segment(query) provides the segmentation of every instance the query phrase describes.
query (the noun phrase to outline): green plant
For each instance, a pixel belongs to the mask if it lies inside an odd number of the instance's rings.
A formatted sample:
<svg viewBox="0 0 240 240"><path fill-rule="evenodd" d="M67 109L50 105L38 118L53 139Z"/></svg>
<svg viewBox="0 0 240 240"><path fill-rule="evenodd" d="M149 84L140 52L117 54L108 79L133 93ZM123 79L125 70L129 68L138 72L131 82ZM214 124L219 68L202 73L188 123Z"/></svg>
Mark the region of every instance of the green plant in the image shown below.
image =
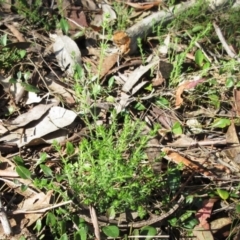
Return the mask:
<svg viewBox="0 0 240 240"><path fill-rule="evenodd" d="M133 10L132 8L128 8L127 9L126 4L120 2L114 1L113 3L113 7L117 14L118 13L122 13L117 15L117 25L116 29L119 30L126 30L129 25L129 17L131 14Z"/></svg>
<svg viewBox="0 0 240 240"><path fill-rule="evenodd" d="M140 206L145 206L153 190L158 184L158 189L161 185L160 178L154 175L152 168L146 160L144 153L144 149L150 136L142 136L143 124L139 122L135 123L131 121L128 115L125 116L122 130L118 130L116 115L112 114L112 123L110 127L100 126L95 126L95 133L91 135L91 139L83 139L79 147L79 151L78 156L74 159L78 161L73 163L71 155L72 151L69 150L69 156L62 158L63 164L63 174L67 177L69 185L76 197L77 195L84 204L95 206L99 211L103 212L110 208L114 208L117 212L129 208L135 210ZM73 149L70 143L67 149Z"/></svg>
<svg viewBox="0 0 240 240"><path fill-rule="evenodd" d="M26 50L22 49L19 49L17 43L16 46L13 42L13 44L7 44L8 38L7 39L7 34L3 34L5 35L0 36L0 45L1 43L0 50L1 51L0 58L0 67L3 69L7 69L11 68L25 58L26 54Z"/></svg>
<svg viewBox="0 0 240 240"><path fill-rule="evenodd" d="M143 49L142 40L141 38L137 38L137 43L141 56L141 58L144 65L146 62L146 56Z"/></svg>
<svg viewBox="0 0 240 240"><path fill-rule="evenodd" d="M29 24L31 24L36 27L43 27L48 31L56 28L57 20L57 15L49 12L44 12L46 11L42 8L43 2L42 0L38 0L34 1L30 4L25 0L18 0L14 5L14 7L20 15L24 16Z"/></svg>

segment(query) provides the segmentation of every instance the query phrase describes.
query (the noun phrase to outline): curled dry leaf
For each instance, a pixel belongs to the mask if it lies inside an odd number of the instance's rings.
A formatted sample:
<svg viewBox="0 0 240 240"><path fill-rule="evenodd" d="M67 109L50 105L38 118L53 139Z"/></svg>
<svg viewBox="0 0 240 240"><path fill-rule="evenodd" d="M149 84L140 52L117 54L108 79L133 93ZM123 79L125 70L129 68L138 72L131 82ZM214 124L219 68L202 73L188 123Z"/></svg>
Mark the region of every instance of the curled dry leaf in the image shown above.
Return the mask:
<svg viewBox="0 0 240 240"><path fill-rule="evenodd" d="M228 148L224 150L223 150L229 158L230 159L236 162L236 163L240 163L240 149L238 135L235 126L234 122L232 121L230 126L228 128L226 135L226 141L227 143L232 145L232 147Z"/></svg>
<svg viewBox="0 0 240 240"><path fill-rule="evenodd" d="M181 83L178 87L176 91L176 98L175 105L176 107L180 107L181 106L183 102L183 98L181 96L184 90L191 89L195 87L200 83L204 82L206 79L198 77L197 78L197 79L192 81L188 81Z"/></svg>
<svg viewBox="0 0 240 240"><path fill-rule="evenodd" d="M210 172L206 170L200 165L198 165L192 162L186 158L180 155L179 153L172 150L168 148L163 148L162 151L163 151L167 154L163 157L166 158L168 160L175 162L177 164L182 164L189 168L190 169L197 172L201 173L205 176L209 176L214 177L214 175Z"/></svg>
<svg viewBox="0 0 240 240"><path fill-rule="evenodd" d="M140 66L140 67L135 69L129 76L125 84L123 85L122 90L122 91L127 92L129 92L133 87L140 79L143 74L144 74L150 69L155 66L158 62L159 61L154 61L145 66Z"/></svg>
<svg viewBox="0 0 240 240"><path fill-rule="evenodd" d="M81 53L77 45L74 40L67 36L61 36L54 34L50 34L50 38L54 41L53 47L53 51L55 55L59 65L63 71L67 70L67 73L72 77L74 73L74 69L76 64L80 64L81 66Z"/></svg>
<svg viewBox="0 0 240 240"><path fill-rule="evenodd" d="M46 104L40 104L29 110L27 112L20 115L15 119L7 124L9 124L9 129L17 128L25 126L29 123L38 119L42 117L52 106L57 105L58 105L58 102L52 102L54 103Z"/></svg>
<svg viewBox="0 0 240 240"><path fill-rule="evenodd" d="M49 110L48 114L38 121L34 122L30 128L24 129L24 133L12 132L6 136L0 137L0 141L4 141L14 143L18 145L18 147L21 147L31 143L35 145L40 143L39 142L35 142L36 139L40 138L58 130L60 130L65 127L71 125L77 116L77 114L72 111L64 109L65 108L54 106Z"/></svg>

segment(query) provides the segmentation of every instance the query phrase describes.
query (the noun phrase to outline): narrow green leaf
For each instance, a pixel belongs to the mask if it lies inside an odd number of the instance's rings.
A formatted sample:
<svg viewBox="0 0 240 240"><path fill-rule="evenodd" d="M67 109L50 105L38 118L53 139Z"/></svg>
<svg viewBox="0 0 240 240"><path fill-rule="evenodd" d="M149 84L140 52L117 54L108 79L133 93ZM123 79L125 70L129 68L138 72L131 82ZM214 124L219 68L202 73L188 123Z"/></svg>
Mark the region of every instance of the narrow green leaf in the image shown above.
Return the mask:
<svg viewBox="0 0 240 240"><path fill-rule="evenodd" d="M56 219L55 215L51 212L50 211L47 215L46 220L46 224L51 227L54 226L55 226L56 222Z"/></svg>
<svg viewBox="0 0 240 240"><path fill-rule="evenodd" d="M119 236L119 229L118 227L114 225L109 225L111 226L106 226L102 228L103 231L106 236L115 238Z"/></svg>
<svg viewBox="0 0 240 240"><path fill-rule="evenodd" d="M40 163L40 167L45 175L46 176L53 176L52 171L48 166L41 164Z"/></svg>
<svg viewBox="0 0 240 240"><path fill-rule="evenodd" d="M61 28L65 35L66 34L67 36L69 29L69 25L67 20L63 18L61 18L60 23Z"/></svg>
<svg viewBox="0 0 240 240"><path fill-rule="evenodd" d="M42 152L41 154L40 152L40 158L37 162L36 165L38 165L45 162L47 158L47 153L46 152Z"/></svg>
<svg viewBox="0 0 240 240"><path fill-rule="evenodd" d="M195 53L195 62L200 66L204 65L203 64L204 58L204 56L201 50L199 48Z"/></svg>
<svg viewBox="0 0 240 240"><path fill-rule="evenodd" d="M38 219L35 225L35 228L39 233L42 228L42 223L41 219Z"/></svg>
<svg viewBox="0 0 240 240"><path fill-rule="evenodd" d="M36 87L32 85L25 83L22 82L21 84L24 88L25 90L29 92L33 92L37 93L41 91Z"/></svg>
<svg viewBox="0 0 240 240"><path fill-rule="evenodd" d="M31 179L31 172L26 168L22 166L17 166L16 169L16 171L21 178L26 179Z"/></svg>
<svg viewBox="0 0 240 240"><path fill-rule="evenodd" d="M202 31L205 27L202 25L195 25L192 30L192 32L197 32Z"/></svg>
<svg viewBox="0 0 240 240"><path fill-rule="evenodd" d="M108 88L111 89L115 81L115 79L113 75L108 81Z"/></svg>
<svg viewBox="0 0 240 240"><path fill-rule="evenodd" d="M69 156L73 154L75 150L73 144L71 142L67 142L66 144L67 154Z"/></svg>

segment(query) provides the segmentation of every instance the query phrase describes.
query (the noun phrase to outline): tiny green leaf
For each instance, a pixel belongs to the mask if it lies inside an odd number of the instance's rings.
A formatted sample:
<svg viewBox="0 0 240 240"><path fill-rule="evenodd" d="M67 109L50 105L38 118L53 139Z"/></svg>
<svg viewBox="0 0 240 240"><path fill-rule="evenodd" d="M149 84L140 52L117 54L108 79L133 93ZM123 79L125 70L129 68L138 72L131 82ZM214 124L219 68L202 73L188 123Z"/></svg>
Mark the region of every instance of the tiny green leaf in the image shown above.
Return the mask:
<svg viewBox="0 0 240 240"><path fill-rule="evenodd" d="M13 159L16 164L16 165L20 165L23 166L24 165L24 161L20 156L17 156L13 157Z"/></svg>
<svg viewBox="0 0 240 240"><path fill-rule="evenodd" d="M229 79L228 77L225 84L227 88L230 88L234 86L234 80L231 76Z"/></svg>
<svg viewBox="0 0 240 240"><path fill-rule="evenodd" d="M152 84L147 85L144 89L146 90L151 91L152 91L153 87Z"/></svg>
<svg viewBox="0 0 240 240"><path fill-rule="evenodd" d="M221 189L217 189L217 192L220 197L224 200L225 200L229 198L229 192L225 190Z"/></svg>
<svg viewBox="0 0 240 240"><path fill-rule="evenodd" d="M24 184L21 184L21 191L23 192L27 190L28 188L28 186Z"/></svg>
<svg viewBox="0 0 240 240"><path fill-rule="evenodd" d="M183 131L180 123L179 122L175 122L172 127L172 131L175 135L179 135L183 133Z"/></svg>
<svg viewBox="0 0 240 240"><path fill-rule="evenodd" d="M113 85L115 80L114 76L113 75L108 81L108 87L110 90Z"/></svg>
<svg viewBox="0 0 240 240"><path fill-rule="evenodd" d="M106 236L116 238L119 236L119 229L118 227L114 225L109 225L111 226L106 226L102 228L103 231Z"/></svg>
<svg viewBox="0 0 240 240"><path fill-rule="evenodd" d="M107 211L107 215L109 219L114 219L116 214L114 207L110 207Z"/></svg>
<svg viewBox="0 0 240 240"><path fill-rule="evenodd" d="M38 219L35 225L35 229L39 232L40 231L42 227L42 223L41 219Z"/></svg>
<svg viewBox="0 0 240 240"><path fill-rule="evenodd" d="M157 105L161 107L165 106L168 107L170 105L168 100L167 99L163 97L159 97L156 101L156 105Z"/></svg>
<svg viewBox="0 0 240 240"><path fill-rule="evenodd" d="M236 212L239 213L240 213L240 204L237 204L236 207Z"/></svg>
<svg viewBox="0 0 240 240"><path fill-rule="evenodd" d="M205 27L202 25L197 25L193 27L192 32L197 32L202 31Z"/></svg>
<svg viewBox="0 0 240 240"><path fill-rule="evenodd" d="M26 56L26 51L24 50L19 50L18 53L22 59L23 58Z"/></svg>
<svg viewBox="0 0 240 240"><path fill-rule="evenodd" d="M1 45L6 46L7 44L7 34L4 34L0 39Z"/></svg>
<svg viewBox="0 0 240 240"><path fill-rule="evenodd" d="M47 214L46 220L46 224L49 226L55 226L56 222L56 218L54 214L50 212Z"/></svg>
<svg viewBox="0 0 240 240"><path fill-rule="evenodd" d="M230 125L231 123L232 122L228 119L224 118L219 118L215 119L211 126L213 128L224 128Z"/></svg>
<svg viewBox="0 0 240 240"><path fill-rule="evenodd" d="M31 179L31 172L26 168L22 166L17 166L16 169L16 171L21 178L26 179Z"/></svg>
<svg viewBox="0 0 240 240"><path fill-rule="evenodd" d="M155 228L151 226L145 226L141 228L140 233L142 235L151 236L155 236L157 233L157 232L156 228ZM144 239L152 239L152 237L151 238L149 237Z"/></svg>
<svg viewBox="0 0 240 240"><path fill-rule="evenodd" d="M137 110L142 111L146 109L144 105L141 103L140 102L136 103L137 104L133 107Z"/></svg>

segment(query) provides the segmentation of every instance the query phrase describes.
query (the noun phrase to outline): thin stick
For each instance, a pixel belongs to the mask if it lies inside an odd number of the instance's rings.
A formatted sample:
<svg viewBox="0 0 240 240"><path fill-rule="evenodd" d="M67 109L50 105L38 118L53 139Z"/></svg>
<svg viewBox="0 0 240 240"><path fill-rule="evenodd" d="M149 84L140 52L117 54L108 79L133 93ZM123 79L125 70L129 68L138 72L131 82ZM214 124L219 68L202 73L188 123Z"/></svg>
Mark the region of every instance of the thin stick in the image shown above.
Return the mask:
<svg viewBox="0 0 240 240"><path fill-rule="evenodd" d="M236 57L236 53L235 53L231 50L224 37L221 30L218 25L214 22L213 21L213 25L216 33L219 39L222 44L223 47L227 53L231 58L235 58ZM239 57L238 59L237 59L239 63L240 61Z"/></svg>
<svg viewBox="0 0 240 240"><path fill-rule="evenodd" d="M1 197L0 199L0 221L1 221L4 232L6 235L10 235L12 234L12 230L7 217L6 213L2 204Z"/></svg>

